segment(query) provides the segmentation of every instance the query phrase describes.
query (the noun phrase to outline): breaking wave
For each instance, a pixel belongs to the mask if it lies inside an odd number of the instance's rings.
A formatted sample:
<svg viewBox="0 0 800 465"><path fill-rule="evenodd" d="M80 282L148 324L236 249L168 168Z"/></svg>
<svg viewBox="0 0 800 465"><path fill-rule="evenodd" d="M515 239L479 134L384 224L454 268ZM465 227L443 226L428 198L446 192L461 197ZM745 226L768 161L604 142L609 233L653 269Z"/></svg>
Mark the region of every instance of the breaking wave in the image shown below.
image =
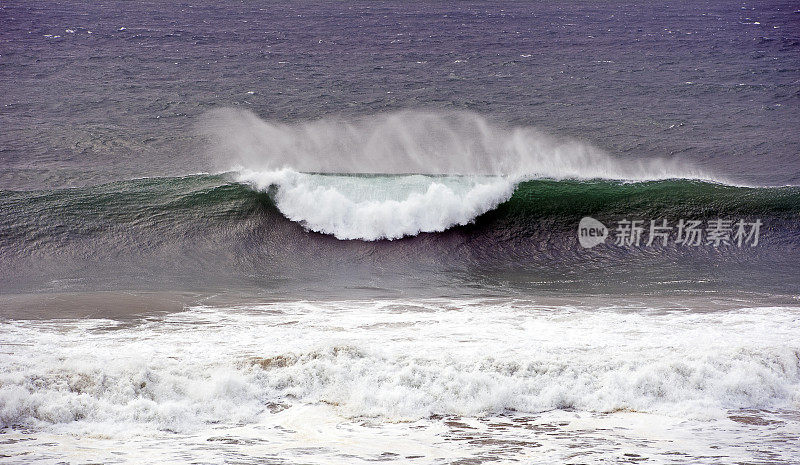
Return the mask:
<svg viewBox="0 0 800 465"><path fill-rule="evenodd" d="M395 239L424 232L439 232L457 225L465 225L510 198L519 182L532 179L607 179L631 181L646 181L678 178L711 179L708 175L673 160L657 159L621 160L585 143L552 137L532 127L509 127L470 112L405 111L352 118L332 117L314 121L291 124L262 120L249 111L223 109L207 113L198 127L202 135L211 142L208 152L220 169L239 171L238 180L270 192L281 212L288 218L311 230L332 235L340 239Z"/></svg>
<svg viewBox="0 0 800 465"><path fill-rule="evenodd" d="M407 112L350 120L331 119L291 125L266 122L249 113L228 110L207 115L204 130L221 168L233 169L222 174L138 179L82 188L0 192L0 259L11 271L3 276L5 289L82 287L95 280L105 286L164 286L175 281L205 288L210 285L225 287L244 282L279 286L288 276L304 284L313 276L368 287L376 275L420 279L426 270L446 281L446 269L487 277L497 270L526 269L545 282L570 282L581 268L611 270L669 270L654 272L663 283L680 280L682 264L690 263L696 276L760 289L796 289L796 259L799 253L800 187L744 187L698 179L704 176L673 161L655 159L625 162L582 143L556 140L529 128L507 128L470 113L443 114ZM679 219L762 219L761 248L702 247L626 248L609 244L586 251L577 243L576 226L585 215L611 226L620 219L667 220L674 226ZM763 280L730 272L721 277L712 274L723 265L762 270ZM583 273L580 282L599 287L606 280ZM548 269L558 278L543 276Z"/></svg>

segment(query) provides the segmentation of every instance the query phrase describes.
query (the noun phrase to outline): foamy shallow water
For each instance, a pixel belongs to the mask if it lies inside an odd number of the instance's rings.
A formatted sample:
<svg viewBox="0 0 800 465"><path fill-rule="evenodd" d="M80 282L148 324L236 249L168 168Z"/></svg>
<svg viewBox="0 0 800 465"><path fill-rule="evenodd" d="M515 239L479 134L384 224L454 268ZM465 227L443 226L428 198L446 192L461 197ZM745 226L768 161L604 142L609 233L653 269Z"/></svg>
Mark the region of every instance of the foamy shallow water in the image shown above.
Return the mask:
<svg viewBox="0 0 800 465"><path fill-rule="evenodd" d="M177 313L124 324L107 319L2 322L0 413L2 452L10 463L104 462L173 463L358 463L378 460L420 463L447 463L463 459L481 462L523 459L532 463L630 461L648 459L648 463L790 462L800 455L800 309L792 307L713 308L712 302L689 309L643 307L637 304L578 306L503 299L286 302L220 308L196 307Z"/></svg>

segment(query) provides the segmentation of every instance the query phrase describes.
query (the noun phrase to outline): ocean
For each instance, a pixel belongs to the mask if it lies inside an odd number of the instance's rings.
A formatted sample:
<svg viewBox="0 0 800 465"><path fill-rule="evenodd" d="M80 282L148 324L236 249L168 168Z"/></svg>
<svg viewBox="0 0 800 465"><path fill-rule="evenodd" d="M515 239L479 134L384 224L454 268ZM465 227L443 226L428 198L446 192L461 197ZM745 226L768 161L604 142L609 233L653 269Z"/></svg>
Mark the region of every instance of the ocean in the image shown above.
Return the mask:
<svg viewBox="0 0 800 465"><path fill-rule="evenodd" d="M800 8L792 2L474 2L170 1L0 1L0 462L19 464L153 463L346 464L381 462L429 464L530 463L800 464Z"/></svg>

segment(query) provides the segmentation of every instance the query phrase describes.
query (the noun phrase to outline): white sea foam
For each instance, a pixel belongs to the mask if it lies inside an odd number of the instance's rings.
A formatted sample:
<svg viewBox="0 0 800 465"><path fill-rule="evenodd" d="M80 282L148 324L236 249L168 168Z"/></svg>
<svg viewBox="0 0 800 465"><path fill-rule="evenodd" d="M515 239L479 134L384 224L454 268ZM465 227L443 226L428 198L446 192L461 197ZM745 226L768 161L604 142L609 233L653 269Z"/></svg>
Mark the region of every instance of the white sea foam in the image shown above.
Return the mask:
<svg viewBox="0 0 800 465"><path fill-rule="evenodd" d="M595 422L596 434L583 429L577 438L588 453L608 441L617 444L629 432L630 421L643 421L679 435L690 426L697 429L695 454L711 445L731 458L738 449L745 461L756 457L738 448L741 433L751 427L727 419L731 412L762 410L796 412L800 407L800 332L796 308L757 308L710 312L670 311L632 307L598 307L546 306L510 300L366 301L362 302L291 302L225 309L198 307L135 325L123 326L108 320L3 322L0 378L0 427L23 427L47 451L49 435L106 441L95 450L117 450L136 440L162 455L149 461L156 464L188 447L203 449L214 438L250 436L230 453L237 458L248 444L262 444L249 452L258 456L282 450L280 457L289 458L313 438L320 454L364 455L366 461L409 440L429 458L464 456L466 448L431 447L435 443L447 444L448 433L430 415L460 416L489 440L531 440L524 423L540 417L544 429L566 409L569 422ZM485 429L508 415L523 417L519 428ZM573 449L567 444L563 453L549 447L542 450L561 463ZM773 427L788 434L798 423L780 419ZM426 437L413 432L398 421L425 428ZM151 445L169 431L180 435L165 437L163 450ZM382 445L373 449L353 446L366 440ZM7 449L25 453L24 441ZM666 441L660 454L676 446ZM624 416L649 415L647 421ZM314 463L341 463L340 458ZM536 441L558 441L545 435ZM39 456L19 455L29 462ZM595 446L584 442L596 436ZM478 445L475 454L488 452Z"/></svg>
<svg viewBox="0 0 800 465"><path fill-rule="evenodd" d="M461 177L437 178L421 175L389 177L350 177L300 173L285 169L271 172L243 172L237 177L241 181L248 182L263 190L275 187L274 198L277 206L286 217L301 224L314 231L331 234L340 239L394 239L423 232L439 232L455 225L464 225L508 199L514 191L515 181L506 177Z"/></svg>
<svg viewBox="0 0 800 465"><path fill-rule="evenodd" d="M102 320L48 323L21 322L3 323L4 343L15 349L2 355L4 371L0 376L0 421L3 425L57 423L80 421L139 423L179 430L209 421L254 422L270 403L326 403L337 406L343 415L415 420L433 414L475 415L512 409L523 413L565 408L593 411L637 410L693 418L714 418L738 408L798 408L800 375L800 334L794 309L754 309L722 314L661 313L535 307L512 302L502 303L420 301L364 303L289 303L226 311L198 308L138 327L109 330L111 322Z"/></svg>

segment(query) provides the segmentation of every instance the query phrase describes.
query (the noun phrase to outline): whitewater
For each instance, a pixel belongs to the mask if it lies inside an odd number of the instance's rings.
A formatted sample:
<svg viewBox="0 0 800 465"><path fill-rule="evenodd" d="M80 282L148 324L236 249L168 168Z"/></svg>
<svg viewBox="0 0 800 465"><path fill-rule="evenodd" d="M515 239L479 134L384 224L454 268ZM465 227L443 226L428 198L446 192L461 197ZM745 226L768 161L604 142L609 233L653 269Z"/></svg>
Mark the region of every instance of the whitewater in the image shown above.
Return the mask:
<svg viewBox="0 0 800 465"><path fill-rule="evenodd" d="M787 441L771 459L790 462L800 450L790 438L800 433L796 412L800 403L800 334L796 307L737 307L735 303L696 298L676 304L667 299L634 300L602 299L578 304L556 299L395 299L371 301L284 302L226 307L196 306L177 313L125 324L107 319L2 322L5 350L0 355L0 424L16 428L6 438L3 451L15 458L8 463L47 462L54 450L53 435L65 435L73 445L61 451L62 459L102 462L134 455L138 444L149 444L139 463L180 463L183 451L198 452L209 463L225 463L242 453L315 463L366 463L381 457L435 464L442 459L478 457L490 450L497 458L542 463L569 460L576 444L581 444L583 462L596 463L633 454L654 463L671 463L675 453L694 463L764 460L767 456L760 448L743 448L740 443L782 437ZM216 457L202 452L211 444L226 445ZM304 452L313 443L313 456ZM170 445L180 440L180 451Z"/></svg>

